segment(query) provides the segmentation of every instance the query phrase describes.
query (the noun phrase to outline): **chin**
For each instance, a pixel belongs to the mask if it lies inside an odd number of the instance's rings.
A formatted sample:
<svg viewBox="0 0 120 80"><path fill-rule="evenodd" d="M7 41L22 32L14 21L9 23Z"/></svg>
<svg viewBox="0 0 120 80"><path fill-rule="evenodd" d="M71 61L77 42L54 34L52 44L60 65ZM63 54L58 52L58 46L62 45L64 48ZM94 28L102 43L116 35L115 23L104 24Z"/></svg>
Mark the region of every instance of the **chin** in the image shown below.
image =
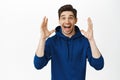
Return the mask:
<svg viewBox="0 0 120 80"><path fill-rule="evenodd" d="M71 31L67 32L64 33L67 35L69 35L73 32Z"/></svg>

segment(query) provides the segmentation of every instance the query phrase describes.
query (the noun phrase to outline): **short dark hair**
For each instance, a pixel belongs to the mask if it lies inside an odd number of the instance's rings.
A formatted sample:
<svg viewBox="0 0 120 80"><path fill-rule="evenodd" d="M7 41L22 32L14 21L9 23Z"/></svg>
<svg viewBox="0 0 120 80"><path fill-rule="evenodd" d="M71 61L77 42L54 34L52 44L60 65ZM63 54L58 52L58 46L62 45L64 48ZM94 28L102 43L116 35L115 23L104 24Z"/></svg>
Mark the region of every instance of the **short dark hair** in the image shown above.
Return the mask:
<svg viewBox="0 0 120 80"><path fill-rule="evenodd" d="M73 6L69 4L65 4L67 5L64 5L61 7L60 8L58 11L58 12L59 19L62 12L65 11L69 11L73 12L75 18L77 18L77 11L74 7L73 9Z"/></svg>

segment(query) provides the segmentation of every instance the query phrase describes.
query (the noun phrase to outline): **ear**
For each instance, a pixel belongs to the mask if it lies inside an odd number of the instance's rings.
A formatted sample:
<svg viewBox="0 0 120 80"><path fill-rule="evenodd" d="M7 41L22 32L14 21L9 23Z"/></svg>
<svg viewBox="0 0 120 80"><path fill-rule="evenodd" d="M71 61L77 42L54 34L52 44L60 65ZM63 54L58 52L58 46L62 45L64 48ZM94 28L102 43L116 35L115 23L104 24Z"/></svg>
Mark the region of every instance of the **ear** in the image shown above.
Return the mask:
<svg viewBox="0 0 120 80"><path fill-rule="evenodd" d="M60 24L60 19L58 19L58 23Z"/></svg>
<svg viewBox="0 0 120 80"><path fill-rule="evenodd" d="M75 25L77 23L78 19L77 17L75 20Z"/></svg>

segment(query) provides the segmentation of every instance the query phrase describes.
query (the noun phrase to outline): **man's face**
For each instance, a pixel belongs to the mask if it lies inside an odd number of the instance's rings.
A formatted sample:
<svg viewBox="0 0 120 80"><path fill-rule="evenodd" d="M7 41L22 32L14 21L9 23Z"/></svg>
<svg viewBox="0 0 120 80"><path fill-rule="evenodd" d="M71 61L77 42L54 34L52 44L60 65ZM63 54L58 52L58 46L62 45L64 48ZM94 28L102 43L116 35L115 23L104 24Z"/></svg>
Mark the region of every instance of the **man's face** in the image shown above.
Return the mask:
<svg viewBox="0 0 120 80"><path fill-rule="evenodd" d="M76 24L77 20L74 15L73 12L69 11L65 11L61 13L59 20L59 22L61 26L63 34L68 35L69 35L73 34L74 30L74 25Z"/></svg>

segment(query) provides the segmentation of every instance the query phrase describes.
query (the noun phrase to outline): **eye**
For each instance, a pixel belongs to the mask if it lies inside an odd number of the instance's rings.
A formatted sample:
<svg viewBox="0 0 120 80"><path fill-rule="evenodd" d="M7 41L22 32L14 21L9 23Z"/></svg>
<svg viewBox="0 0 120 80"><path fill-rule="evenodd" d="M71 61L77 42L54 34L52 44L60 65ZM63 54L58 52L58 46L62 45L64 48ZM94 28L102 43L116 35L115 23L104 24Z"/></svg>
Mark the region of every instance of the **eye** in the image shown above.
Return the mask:
<svg viewBox="0 0 120 80"><path fill-rule="evenodd" d="M62 20L65 20L65 17L61 17Z"/></svg>
<svg viewBox="0 0 120 80"><path fill-rule="evenodd" d="M70 20L73 20L75 18L73 17L69 17Z"/></svg>

